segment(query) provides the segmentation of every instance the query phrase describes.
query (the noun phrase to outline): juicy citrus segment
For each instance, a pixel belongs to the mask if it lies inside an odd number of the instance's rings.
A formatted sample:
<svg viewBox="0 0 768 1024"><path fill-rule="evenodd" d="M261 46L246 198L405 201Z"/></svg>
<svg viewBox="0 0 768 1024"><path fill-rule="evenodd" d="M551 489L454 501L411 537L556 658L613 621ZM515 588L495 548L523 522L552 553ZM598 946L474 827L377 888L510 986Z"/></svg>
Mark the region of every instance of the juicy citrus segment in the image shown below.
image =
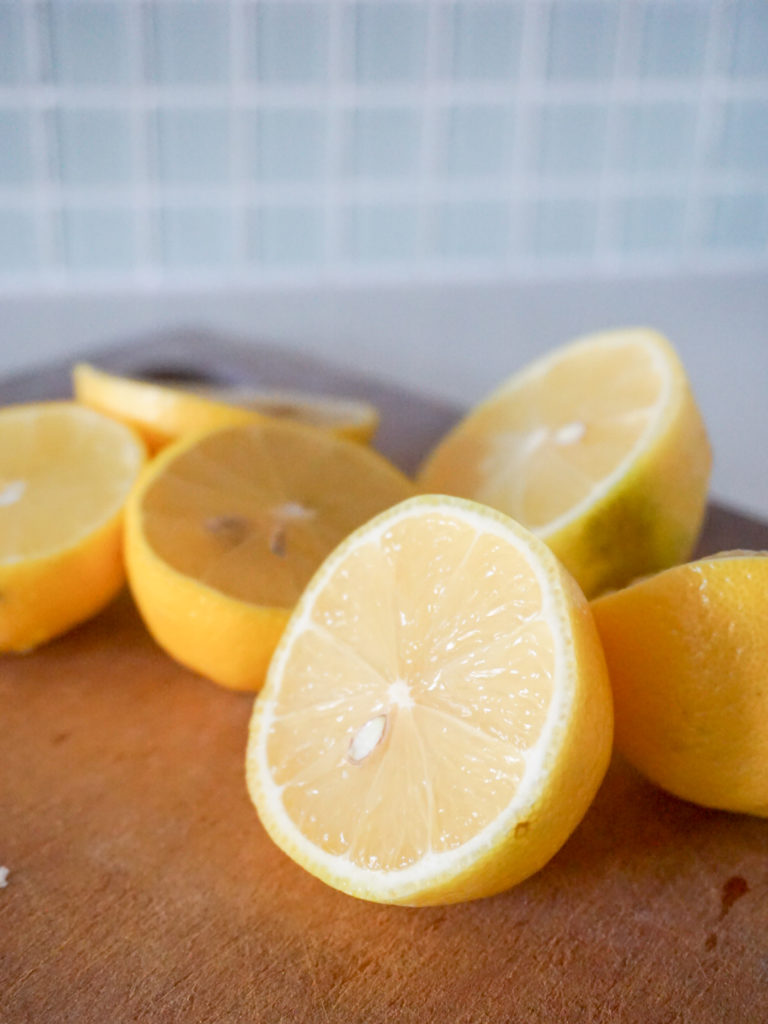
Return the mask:
<svg viewBox="0 0 768 1024"><path fill-rule="evenodd" d="M261 819L275 841L306 869L345 892L375 901L414 904L450 902L487 895L520 881L543 865L565 841L587 809L606 768L611 742L610 694L601 650L584 597L542 542L504 516L462 499L422 496L402 503L360 528L327 559L306 590L277 649L252 717L247 758L248 786Z"/></svg>
<svg viewBox="0 0 768 1024"><path fill-rule="evenodd" d="M560 348L515 375L465 417L437 446L420 470L419 483L425 489L467 496L500 509L542 536L589 595L626 583L635 576L664 568L688 557L698 536L704 514L711 459L704 426L679 359L667 341L653 330L626 329L592 335Z"/></svg>
<svg viewBox="0 0 768 1024"><path fill-rule="evenodd" d="M158 642L177 660L221 684L240 689L258 689L280 632L306 583L328 552L364 520L413 493L413 485L384 458L366 447L296 423L267 419L244 426L228 428L181 441L158 454L132 498L127 510L127 561L130 585L144 619Z"/></svg>
<svg viewBox="0 0 768 1024"><path fill-rule="evenodd" d="M81 362L74 367L72 375L75 398L85 404L130 424L142 435L150 451L154 453L169 443L184 436L225 427L253 422L264 416L286 418L327 429L338 435L365 442L371 439L378 425L379 415L374 406L362 400L322 396L293 391L203 387L163 384L110 373Z"/></svg>
<svg viewBox="0 0 768 1024"><path fill-rule="evenodd" d="M606 654L615 698L617 747L634 766L655 783L679 797L713 808L768 816L768 629L768 553L734 552L703 559L671 569L596 600L592 606Z"/></svg>
<svg viewBox="0 0 768 1024"><path fill-rule="evenodd" d="M95 614L115 595L124 582L121 533L122 509L147 453L140 440L130 429L74 403L51 402L7 407L0 411L0 652L29 650Z"/></svg>

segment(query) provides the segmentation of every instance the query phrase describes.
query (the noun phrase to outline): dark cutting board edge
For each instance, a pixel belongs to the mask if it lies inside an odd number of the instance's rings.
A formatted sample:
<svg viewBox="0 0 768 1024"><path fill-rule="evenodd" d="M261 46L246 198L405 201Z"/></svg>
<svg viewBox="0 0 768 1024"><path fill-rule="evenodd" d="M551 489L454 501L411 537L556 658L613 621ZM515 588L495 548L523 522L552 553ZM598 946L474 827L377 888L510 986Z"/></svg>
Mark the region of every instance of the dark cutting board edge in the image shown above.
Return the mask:
<svg viewBox="0 0 768 1024"><path fill-rule="evenodd" d="M77 361L90 362L106 370L161 381L179 377L220 386L246 386L306 390L329 395L341 394L367 399L385 412L373 445L407 473L414 473L424 455L462 415L461 405L382 378L370 377L317 356L267 341L243 342L200 329L179 327L175 330L143 335L87 349L36 370L29 370L0 378L0 404L70 397L72 368ZM729 503L713 500L710 504L695 555L704 555L726 549L736 527L743 548L758 550L768 546L767 523ZM419 437L419 446L414 449L413 438Z"/></svg>
<svg viewBox="0 0 768 1024"><path fill-rule="evenodd" d="M205 331L179 329L175 331L144 336L88 350L39 370L20 373L0 381L0 403L44 400L71 396L71 369L77 361L91 362L105 370L162 381L181 377L221 386L229 385L301 390L331 395L341 394L366 399L385 412L374 442L376 447L406 472L414 472L420 452L414 450L413 437L419 437L424 451L437 440L461 413L456 405L379 378L373 378L318 357L268 342L237 342Z"/></svg>

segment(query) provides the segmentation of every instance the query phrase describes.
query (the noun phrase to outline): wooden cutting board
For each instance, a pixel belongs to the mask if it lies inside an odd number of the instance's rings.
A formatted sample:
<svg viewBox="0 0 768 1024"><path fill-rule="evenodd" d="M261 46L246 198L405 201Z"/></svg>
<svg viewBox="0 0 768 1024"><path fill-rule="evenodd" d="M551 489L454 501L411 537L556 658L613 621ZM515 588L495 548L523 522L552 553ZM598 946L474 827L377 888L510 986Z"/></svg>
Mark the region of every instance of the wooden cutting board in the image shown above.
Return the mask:
<svg viewBox="0 0 768 1024"><path fill-rule="evenodd" d="M252 698L224 691L176 665L153 644L125 592L102 615L30 656L0 657L0 864L8 868L7 886L0 888L0 1023L7 1024L117 1024L142 1022L420 1022L760 1022L768 1020L768 821L703 810L664 795L616 758L588 816L560 853L535 877L500 896L468 904L421 910L371 905L337 893L296 867L265 835L247 797L242 766ZM346 391L375 399L384 413L379 445L407 469L456 416L456 409L270 347L242 348L200 335L145 340L95 354L102 365L162 375L179 369L223 380ZM768 546L768 527L720 507L712 507L700 551ZM0 387L0 402L68 393L67 367L53 367L49 373L14 378Z"/></svg>

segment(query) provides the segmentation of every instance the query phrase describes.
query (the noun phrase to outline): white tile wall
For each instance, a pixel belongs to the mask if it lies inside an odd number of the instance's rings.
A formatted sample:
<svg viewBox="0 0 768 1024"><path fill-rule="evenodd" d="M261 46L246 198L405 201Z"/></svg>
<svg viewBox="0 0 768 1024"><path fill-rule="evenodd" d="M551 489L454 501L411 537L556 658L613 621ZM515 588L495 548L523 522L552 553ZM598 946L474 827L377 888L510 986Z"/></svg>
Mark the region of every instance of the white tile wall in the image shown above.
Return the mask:
<svg viewBox="0 0 768 1024"><path fill-rule="evenodd" d="M354 275L531 274L572 267L768 268L768 2L764 0L0 0L0 286L108 279L163 280L205 275L255 281L262 278L341 279Z"/></svg>

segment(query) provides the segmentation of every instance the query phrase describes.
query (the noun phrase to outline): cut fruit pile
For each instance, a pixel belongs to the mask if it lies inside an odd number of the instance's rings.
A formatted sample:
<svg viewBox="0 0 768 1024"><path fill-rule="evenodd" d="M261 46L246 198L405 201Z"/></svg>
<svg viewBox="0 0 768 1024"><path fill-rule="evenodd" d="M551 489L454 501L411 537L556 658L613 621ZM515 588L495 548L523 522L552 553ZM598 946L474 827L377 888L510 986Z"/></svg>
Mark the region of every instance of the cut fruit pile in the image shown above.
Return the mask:
<svg viewBox="0 0 768 1024"><path fill-rule="evenodd" d="M309 871L348 893L383 902L421 904L462 900L496 893L536 871L556 852L583 816L603 776L610 755L612 722L609 688L602 652L585 600L545 545L507 517L472 502L424 495L401 504L364 525L335 550L306 589L277 651L252 719L247 761L248 786L262 820L275 841Z"/></svg>
<svg viewBox="0 0 768 1024"><path fill-rule="evenodd" d="M339 436L366 443L372 439L379 422L378 409L361 399L315 395L302 392L245 388L223 388L162 384L107 372L87 363L74 366L72 376L74 396L86 405L131 425L144 439L150 452L155 453L168 444L185 436L230 426L253 422L264 417L285 418L326 429Z"/></svg>
<svg viewBox="0 0 768 1024"><path fill-rule="evenodd" d="M0 651L22 651L35 648L95 614L111 600L123 584L122 535L122 507L146 457L143 444L132 431L110 419L74 403L52 402L8 407L0 411Z"/></svg>
<svg viewBox="0 0 768 1024"><path fill-rule="evenodd" d="M306 582L332 548L369 517L413 494L413 485L385 459L367 447L335 437L329 433L285 421L264 419L246 426L233 427L184 440L158 454L129 500L126 515L126 557L129 581L140 612L157 642L181 663L223 685L238 689L258 690L281 631Z"/></svg>
<svg viewBox="0 0 768 1024"><path fill-rule="evenodd" d="M447 903L494 894L536 872L560 849L586 812L604 776L612 748L615 701L616 747L648 778L677 796L715 808L768 816L768 554L738 552L689 563L705 511L712 452L681 359L659 333L639 328L599 333L562 346L512 376L450 431L424 460L417 486L368 445L380 418L369 403L291 393L204 393L120 377L81 363L72 374L77 401L13 407L0 412L0 651L28 650L100 611L127 578L136 604L156 642L175 660L227 688L257 691L247 744L247 784L260 818L273 839L303 867L336 888L369 900L407 904ZM147 445L154 456L141 473Z"/></svg>
<svg viewBox="0 0 768 1024"><path fill-rule="evenodd" d="M465 496L500 509L543 537L590 597L608 588L622 586L639 575L663 569L690 556L699 533L705 509L711 458L706 432L682 365L669 343L658 333L642 329L624 329L592 335L560 348L515 375L465 417L431 453L420 472L419 483L424 490Z"/></svg>

